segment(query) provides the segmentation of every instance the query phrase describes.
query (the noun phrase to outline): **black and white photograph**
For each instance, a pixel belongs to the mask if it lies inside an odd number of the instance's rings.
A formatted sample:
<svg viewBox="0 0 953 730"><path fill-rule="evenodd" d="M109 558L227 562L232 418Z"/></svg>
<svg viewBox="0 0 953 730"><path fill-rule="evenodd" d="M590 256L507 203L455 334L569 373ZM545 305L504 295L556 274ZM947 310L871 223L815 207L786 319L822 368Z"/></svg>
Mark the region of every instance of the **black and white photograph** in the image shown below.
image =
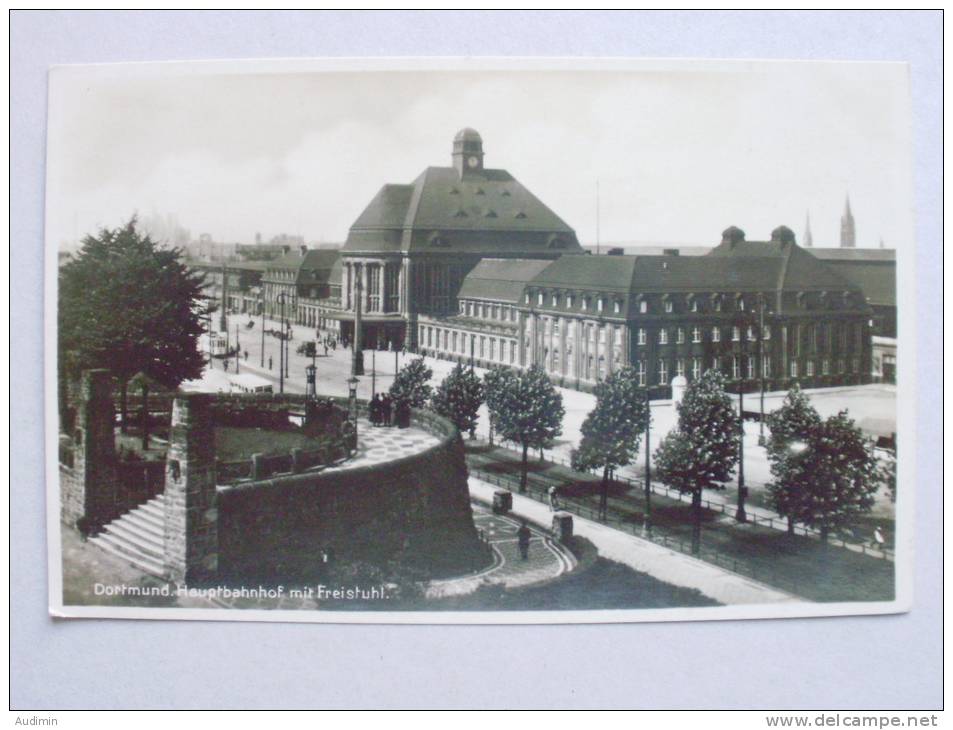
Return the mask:
<svg viewBox="0 0 953 730"><path fill-rule="evenodd" d="M905 612L912 606L914 423L910 333L904 327L915 248L909 80L905 64L837 62L403 59L399 60L252 61L58 66L50 71L46 199L46 379L50 612L59 617L404 623L584 623L799 617Z"/></svg>

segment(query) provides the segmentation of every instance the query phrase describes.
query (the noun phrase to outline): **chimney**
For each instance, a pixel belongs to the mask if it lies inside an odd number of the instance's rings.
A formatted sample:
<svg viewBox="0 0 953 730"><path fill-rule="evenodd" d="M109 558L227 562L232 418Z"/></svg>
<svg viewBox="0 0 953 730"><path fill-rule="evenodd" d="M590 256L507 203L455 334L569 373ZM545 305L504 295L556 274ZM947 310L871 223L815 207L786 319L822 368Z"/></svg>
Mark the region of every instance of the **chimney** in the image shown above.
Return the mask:
<svg viewBox="0 0 953 730"><path fill-rule="evenodd" d="M794 244L796 241L795 235L793 231L787 227L782 225L772 231L771 240L772 243L779 243L782 249L784 248L789 244Z"/></svg>
<svg viewBox="0 0 953 730"><path fill-rule="evenodd" d="M728 244L730 248L734 248L739 243L745 241L745 232L736 226L730 226L722 232L722 244Z"/></svg>
<svg viewBox="0 0 953 730"><path fill-rule="evenodd" d="M679 256L679 249L673 248L667 248L663 250L663 255L668 256Z"/></svg>

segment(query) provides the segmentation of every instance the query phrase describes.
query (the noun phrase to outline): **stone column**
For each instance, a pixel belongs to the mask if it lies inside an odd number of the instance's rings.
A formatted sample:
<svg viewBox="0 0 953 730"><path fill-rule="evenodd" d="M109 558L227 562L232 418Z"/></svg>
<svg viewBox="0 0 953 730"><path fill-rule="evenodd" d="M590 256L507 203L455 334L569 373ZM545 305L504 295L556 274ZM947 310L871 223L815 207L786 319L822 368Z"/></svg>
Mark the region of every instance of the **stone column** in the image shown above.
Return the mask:
<svg viewBox="0 0 953 730"><path fill-rule="evenodd" d="M115 516L117 494L113 396L113 383L111 373L104 369L95 369L82 372L78 397L75 430L73 434L75 479L63 479L61 483L61 517L67 523L76 526L84 533L96 532Z"/></svg>
<svg viewBox="0 0 953 730"><path fill-rule="evenodd" d="M361 296L362 300L361 304L364 311L370 311L369 300L368 271L368 265L365 261L361 267L360 275L361 277Z"/></svg>
<svg viewBox="0 0 953 730"><path fill-rule="evenodd" d="M165 499L164 550L165 563L172 579L178 583L200 582L213 577L218 567L218 522L216 484L214 424L212 409L215 396L199 393L179 394L174 401L168 454L166 464Z"/></svg>

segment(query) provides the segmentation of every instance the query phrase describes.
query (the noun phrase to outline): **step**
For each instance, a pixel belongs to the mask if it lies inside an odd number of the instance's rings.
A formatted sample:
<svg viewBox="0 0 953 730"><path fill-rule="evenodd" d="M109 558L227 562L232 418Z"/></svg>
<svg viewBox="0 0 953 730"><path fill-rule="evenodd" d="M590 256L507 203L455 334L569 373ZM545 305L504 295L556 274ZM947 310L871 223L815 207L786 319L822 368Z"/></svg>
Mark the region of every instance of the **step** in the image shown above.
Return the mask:
<svg viewBox="0 0 953 730"><path fill-rule="evenodd" d="M136 508L137 511L145 512L158 518L164 521L164 497L159 497L145 503Z"/></svg>
<svg viewBox="0 0 953 730"><path fill-rule="evenodd" d="M104 532L96 536L99 540L110 544L130 556L160 565L164 562L162 556L153 553L142 549L122 538L110 533Z"/></svg>
<svg viewBox="0 0 953 730"><path fill-rule="evenodd" d="M164 524L142 515L134 511L126 514L115 522L122 522L142 532L150 534L160 541L164 539Z"/></svg>
<svg viewBox="0 0 953 730"><path fill-rule="evenodd" d="M124 543L116 543L106 533L102 533L98 536L90 539L91 542L111 554L156 577L164 577L166 571L162 563L150 557L129 549Z"/></svg>
<svg viewBox="0 0 953 730"><path fill-rule="evenodd" d="M112 523L106 526L105 531L110 534L115 535L117 539L127 541L131 543L143 552L161 558L164 553L164 545L162 540L158 540L153 534L144 532L124 523L123 519Z"/></svg>

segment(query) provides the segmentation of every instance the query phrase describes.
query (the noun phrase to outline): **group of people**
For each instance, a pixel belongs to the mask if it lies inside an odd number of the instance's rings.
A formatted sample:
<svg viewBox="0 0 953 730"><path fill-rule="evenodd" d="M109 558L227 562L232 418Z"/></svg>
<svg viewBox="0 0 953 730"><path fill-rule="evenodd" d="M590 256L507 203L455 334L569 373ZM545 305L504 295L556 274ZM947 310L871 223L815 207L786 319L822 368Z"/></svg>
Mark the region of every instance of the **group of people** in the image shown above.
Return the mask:
<svg viewBox="0 0 953 730"><path fill-rule="evenodd" d="M374 395L370 402L369 409L369 415L372 426L383 426L387 427L391 426L394 408L391 396L387 393L381 394L379 393Z"/></svg>

